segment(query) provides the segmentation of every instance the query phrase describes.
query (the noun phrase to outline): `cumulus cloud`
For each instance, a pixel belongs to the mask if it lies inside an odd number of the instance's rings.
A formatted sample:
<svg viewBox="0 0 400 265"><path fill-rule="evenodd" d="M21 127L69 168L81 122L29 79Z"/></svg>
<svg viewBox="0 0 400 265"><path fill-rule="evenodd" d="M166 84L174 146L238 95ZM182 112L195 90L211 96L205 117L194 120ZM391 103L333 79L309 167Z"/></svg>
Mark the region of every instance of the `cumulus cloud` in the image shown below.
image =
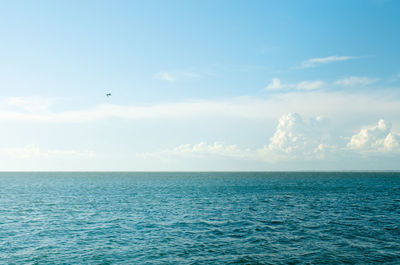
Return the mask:
<svg viewBox="0 0 400 265"><path fill-rule="evenodd" d="M206 159L212 157L217 157L229 159L271 162L273 163L278 161L292 159L322 159L328 153L337 148L326 141L327 135L324 130L325 119L321 116L304 120L298 113L290 113L283 116L279 119L277 129L270 139L268 145L258 149L240 148L235 144L226 144L222 142L215 142L210 144L206 142L202 142L195 144L184 144L176 147L155 152L139 154L140 157L149 158L157 158L165 161L182 158L199 158Z"/></svg>
<svg viewBox="0 0 400 265"><path fill-rule="evenodd" d="M275 133L269 140L269 144L258 149L240 148L235 144L226 144L222 142L215 142L210 144L206 142L202 142L195 144L185 144L169 149L150 153L140 154L141 157L154 157L165 161L169 159L178 158L203 158L218 157L239 160L246 160L270 162L274 163L278 161L290 159L320 159L324 158L326 154L337 147L329 144L326 140L328 137L324 127L326 120L320 116L305 120L297 113L290 113L280 117Z"/></svg>
<svg viewBox="0 0 400 265"><path fill-rule="evenodd" d="M352 77L348 77L341 79L337 80L334 84L344 86L354 86L359 85L363 86L368 85L377 81L379 79L366 77L350 76Z"/></svg>
<svg viewBox="0 0 400 265"><path fill-rule="evenodd" d="M351 56L327 56L329 57L316 58L312 58L302 62L301 65L302 68L306 68L313 67L323 64L326 64L339 61L345 61L358 58L359 57Z"/></svg>
<svg viewBox="0 0 400 265"><path fill-rule="evenodd" d="M400 134L393 133L390 124L381 119L376 126L365 127L357 134L351 136L349 141L347 135L338 135L336 138L332 137L335 133L327 123L331 123L325 118L321 116L316 116L306 119L297 113L289 113L280 117L275 131L266 143L265 147L253 148L242 148L235 144L226 144L222 142L214 142L212 143L202 142L194 144L184 144L164 150L146 153L138 154L137 157L174 164L179 163L185 163L182 161L214 161L221 158L227 161L243 161L268 165L276 165L282 162L289 161L299 163L317 161L342 161L352 159L363 159L377 152L385 152L393 157L400 152ZM358 155L362 152L363 156Z"/></svg>
<svg viewBox="0 0 400 265"><path fill-rule="evenodd" d="M313 81L304 81L297 83L293 84L287 83L282 83L280 79L278 78L273 78L271 82L269 83L265 89L270 91L277 90L314 90L322 87L326 84L324 82L319 80Z"/></svg>
<svg viewBox="0 0 400 265"><path fill-rule="evenodd" d="M400 134L391 131L391 124L382 119L375 125L366 127L361 129L359 133L353 135L347 145L351 150L366 151L372 152L375 151L384 152L399 151L400 139Z"/></svg>
<svg viewBox="0 0 400 265"><path fill-rule="evenodd" d="M270 139L269 149L282 151L286 153L292 153L294 150L302 148L305 144L306 140L306 136L304 134L304 122L300 115L296 113L291 113L287 115L283 115L279 120L277 128L274 134Z"/></svg>
<svg viewBox="0 0 400 265"><path fill-rule="evenodd" d="M292 158L299 156L308 157L315 157L316 153L319 156L328 149L333 147L332 146L324 142L328 136L324 130L323 124L325 120L321 117L311 118L309 120L305 120L297 113L290 113L282 116L279 120L277 128L274 134L270 139L269 146L265 147L266 151L271 151L281 155L283 154L292 156Z"/></svg>
<svg viewBox="0 0 400 265"><path fill-rule="evenodd" d="M286 159L296 160L300 159L303 160L324 159L328 156L333 159L337 159L344 156L352 157L357 153L363 153L365 157L370 153L383 153L395 155L400 153L400 134L393 131L390 123L380 119L376 125L362 128L358 133L351 136L346 145L345 139L349 139L343 134L334 141L332 137L332 132L326 125L325 120L321 117L311 118L307 120L303 119L298 113L290 113L280 117L275 133L270 139L269 144L257 152L264 156L264 160L271 161L288 160Z"/></svg>
<svg viewBox="0 0 400 265"><path fill-rule="evenodd" d="M304 159L308 160L325 158L326 154L331 153L338 148L328 142L329 135L324 128L326 122L324 118L320 116L305 120L297 113L290 113L280 117L276 131L269 140L269 144L262 148L254 149L248 149L240 148L234 144L227 145L222 142L216 142L209 144L205 142L201 142L197 144L186 144L156 152L141 154L142 157L151 157L163 160L178 158L199 158L206 159L212 157L218 157L230 159L241 160L261 161L274 163L278 161L287 160Z"/></svg>

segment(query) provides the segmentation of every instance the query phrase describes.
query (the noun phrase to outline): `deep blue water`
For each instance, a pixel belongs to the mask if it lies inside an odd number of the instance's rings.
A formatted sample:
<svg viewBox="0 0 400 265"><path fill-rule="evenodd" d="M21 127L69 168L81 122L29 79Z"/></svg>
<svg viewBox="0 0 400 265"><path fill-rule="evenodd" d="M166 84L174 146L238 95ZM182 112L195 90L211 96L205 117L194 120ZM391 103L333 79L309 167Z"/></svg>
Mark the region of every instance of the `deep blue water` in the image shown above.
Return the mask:
<svg viewBox="0 0 400 265"><path fill-rule="evenodd" d="M372 263L400 264L400 173L295 173L271 172L267 173L0 173L0 264L342 264L368 264Z"/></svg>

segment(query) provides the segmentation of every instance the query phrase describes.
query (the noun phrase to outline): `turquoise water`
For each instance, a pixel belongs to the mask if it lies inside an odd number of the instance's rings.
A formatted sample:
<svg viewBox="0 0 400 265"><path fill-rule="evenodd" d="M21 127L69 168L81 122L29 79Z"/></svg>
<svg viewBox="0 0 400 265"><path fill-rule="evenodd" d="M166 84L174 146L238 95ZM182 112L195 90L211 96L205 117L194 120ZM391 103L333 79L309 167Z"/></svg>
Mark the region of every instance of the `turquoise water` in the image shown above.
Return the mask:
<svg viewBox="0 0 400 265"><path fill-rule="evenodd" d="M400 264L400 173L272 173L0 173L0 264L342 264L366 264L371 263Z"/></svg>

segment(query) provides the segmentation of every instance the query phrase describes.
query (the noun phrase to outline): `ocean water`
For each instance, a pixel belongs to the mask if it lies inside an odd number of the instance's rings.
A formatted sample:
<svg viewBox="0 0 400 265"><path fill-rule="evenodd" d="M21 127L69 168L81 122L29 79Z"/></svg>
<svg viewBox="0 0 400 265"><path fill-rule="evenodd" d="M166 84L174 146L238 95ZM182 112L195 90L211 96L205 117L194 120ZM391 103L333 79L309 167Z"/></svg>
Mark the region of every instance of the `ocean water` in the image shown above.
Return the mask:
<svg viewBox="0 0 400 265"><path fill-rule="evenodd" d="M0 264L346 264L400 264L400 173L364 173L360 172L288 173L281 172L255 173L98 173L0 173Z"/></svg>

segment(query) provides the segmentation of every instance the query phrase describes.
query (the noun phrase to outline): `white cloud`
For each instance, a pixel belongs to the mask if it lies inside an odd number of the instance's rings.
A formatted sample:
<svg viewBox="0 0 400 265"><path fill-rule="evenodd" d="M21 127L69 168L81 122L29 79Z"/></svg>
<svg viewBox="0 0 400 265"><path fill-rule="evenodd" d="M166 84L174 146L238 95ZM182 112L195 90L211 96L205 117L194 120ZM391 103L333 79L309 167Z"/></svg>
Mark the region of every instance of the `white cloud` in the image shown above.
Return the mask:
<svg viewBox="0 0 400 265"><path fill-rule="evenodd" d="M320 160L325 159L327 154L332 154L337 151L339 150L338 146L330 145L325 143L321 143L313 150L313 154L315 158Z"/></svg>
<svg viewBox="0 0 400 265"><path fill-rule="evenodd" d="M286 86L282 85L282 84L279 78L273 78L271 82L269 83L265 89L268 90L280 90L286 88Z"/></svg>
<svg viewBox="0 0 400 265"><path fill-rule="evenodd" d="M302 118L296 113L290 113L290 114L282 116L279 120L277 128L274 134L270 139L269 149L282 151L286 153L292 153L296 149L302 148L305 143L304 128L304 122Z"/></svg>
<svg viewBox="0 0 400 265"><path fill-rule="evenodd" d="M170 72L164 71L156 74L156 76L158 79L170 82L174 82L180 80L188 79L192 79L201 77L201 75L197 73L193 72L185 71L174 71Z"/></svg>
<svg viewBox="0 0 400 265"><path fill-rule="evenodd" d="M87 158L95 156L95 152L87 150L83 151L79 151L71 149L70 150L50 149L45 150L38 147L34 145L28 145L21 147L12 147L0 149L0 153L5 154L11 157L18 158L52 158L56 157L63 158L69 157L78 158Z"/></svg>
<svg viewBox="0 0 400 265"><path fill-rule="evenodd" d="M381 119L377 125L371 126L366 127L361 129L360 132L352 136L347 146L351 149L355 150L371 152L375 151L386 152L398 151L400 143L400 134L391 131L391 124Z"/></svg>
<svg viewBox="0 0 400 265"><path fill-rule="evenodd" d="M322 81L316 80L318 81L303 81L299 83L296 85L296 89L301 90L312 90L320 88L326 84Z"/></svg>
<svg viewBox="0 0 400 265"><path fill-rule="evenodd" d="M63 111L56 112L51 110L44 112L36 112L28 113L8 108L0 105L0 120L23 121L48 122L57 123L76 123L87 122L111 119L144 120L153 119L180 119L214 117L230 117L248 119L261 119L270 116L270 110L266 104L266 101L253 98L234 98L227 100L209 100L187 101L174 103L158 104L143 106L132 106L108 104L102 104L86 109Z"/></svg>
<svg viewBox="0 0 400 265"><path fill-rule="evenodd" d="M164 80L169 82L173 82L177 80L176 79L172 74L173 73L167 72L160 72L156 75L159 79Z"/></svg>
<svg viewBox="0 0 400 265"><path fill-rule="evenodd" d="M330 158L337 159L344 156L355 158L357 153L361 153L365 156L376 153L385 153L392 156L400 153L400 133L393 132L391 124L383 120L379 120L377 125L362 128L357 134L353 135L347 143L343 140L348 139L344 134L340 135L334 140L332 136L335 131L328 127L324 119L320 117L312 118L305 120L298 113L290 113L280 117L277 128L274 134L270 139L269 145L258 151L263 155L266 161L293 160L304 160L325 159L328 154Z"/></svg>
<svg viewBox="0 0 400 265"><path fill-rule="evenodd" d="M304 81L294 84L284 83L283 84L279 78L273 78L271 82L269 83L265 89L266 90L314 90L322 87L326 84L324 82L319 80L313 81Z"/></svg>
<svg viewBox="0 0 400 265"><path fill-rule="evenodd" d="M222 142L215 142L211 144L205 142L201 142L196 144L183 144L173 148L150 153L139 154L139 156L147 158L150 157L154 157L164 159L164 160L174 158L205 158L216 157L236 159L254 159L255 153L249 149L241 149L236 145L228 145Z"/></svg>
<svg viewBox="0 0 400 265"><path fill-rule="evenodd" d="M334 84L344 86L352 86L361 85L363 86L368 85L377 81L379 79L366 77L350 76L352 77L348 77L341 79L337 80Z"/></svg>
<svg viewBox="0 0 400 265"><path fill-rule="evenodd" d="M330 136L324 130L323 124L325 120L321 117L311 118L308 120L304 120L298 113L290 113L280 117L277 128L274 134L270 139L269 147L264 147L265 151L271 151L282 158L286 156L293 158L297 158L299 156L310 158L311 157L316 157L316 153L320 158L322 153L332 146L324 142Z"/></svg>
<svg viewBox="0 0 400 265"><path fill-rule="evenodd" d="M305 61L301 63L301 67L304 68L314 67L322 64L326 64L339 61L344 61L358 58L359 57L351 56L327 56L329 57L316 58L312 58Z"/></svg>
<svg viewBox="0 0 400 265"><path fill-rule="evenodd" d="M289 160L304 159L308 160L325 158L325 155L331 153L338 148L328 142L329 135L324 127L325 123L325 119L320 116L318 117L305 120L297 113L290 113L280 117L277 128L274 134L269 140L269 145L256 149L248 149L239 148L236 144L227 145L221 142L216 142L209 144L205 142L201 142L197 144L186 144L177 146L177 147L156 152L142 154L138 155L145 158L154 158L165 161L173 161L177 159L195 158L208 159L217 157L236 160L261 161L272 163L285 160Z"/></svg>
<svg viewBox="0 0 400 265"><path fill-rule="evenodd" d="M189 169L201 165L217 163L217 168L224 170L231 168L233 162L235 166L237 161L242 161L236 165L246 165L246 168L251 170L252 165L262 168L276 168L281 169L286 167L293 169L293 165L303 166L308 165L305 169L316 168L325 168L317 165L335 165L335 169L374 168L381 168L375 166L365 167L365 161L375 161L374 154L385 152L387 158L394 159L400 152L400 135L391 131L389 124L382 120L377 125L362 129L360 133L352 136L348 144L346 134L334 135L338 133L329 126L330 121L320 115L305 119L297 113L291 113L280 116L276 130L264 147L256 148L242 148L235 144L226 144L222 142L185 144L159 151L138 154L136 157L145 161L162 164L169 168L178 168L182 166ZM357 167L353 167L347 161L357 161ZM318 161L314 168L313 161ZM347 165L341 168L342 163Z"/></svg>
<svg viewBox="0 0 400 265"><path fill-rule="evenodd" d="M3 105L16 109L21 109L28 112L42 112L46 111L55 103L54 99L38 97L10 97L12 98L8 98L0 103L2 105Z"/></svg>
<svg viewBox="0 0 400 265"><path fill-rule="evenodd" d="M84 123L114 119L137 120L188 120L205 119L209 120L226 119L268 121L272 121L284 113L297 112L307 116L315 116L320 115L333 117L338 121L347 122L356 126L361 119L385 117L398 124L400 122L398 113L400 113L400 100L391 94L379 93L367 95L362 93L336 92L309 91L292 92L269 95L264 98L245 97L222 100L201 100L139 106L129 105L103 104L84 109L54 111L50 107L45 111L38 110L30 112L14 108L0 102L0 121L8 121L52 123Z"/></svg>
<svg viewBox="0 0 400 265"><path fill-rule="evenodd" d="M204 155L214 155L232 157L242 157L241 152L236 145L226 145L221 142L215 142L212 144L208 144L205 142L201 142L198 144L193 145L187 144L181 145L169 151L170 153L175 155L180 154L184 155L187 154L194 154L203 156Z"/></svg>

